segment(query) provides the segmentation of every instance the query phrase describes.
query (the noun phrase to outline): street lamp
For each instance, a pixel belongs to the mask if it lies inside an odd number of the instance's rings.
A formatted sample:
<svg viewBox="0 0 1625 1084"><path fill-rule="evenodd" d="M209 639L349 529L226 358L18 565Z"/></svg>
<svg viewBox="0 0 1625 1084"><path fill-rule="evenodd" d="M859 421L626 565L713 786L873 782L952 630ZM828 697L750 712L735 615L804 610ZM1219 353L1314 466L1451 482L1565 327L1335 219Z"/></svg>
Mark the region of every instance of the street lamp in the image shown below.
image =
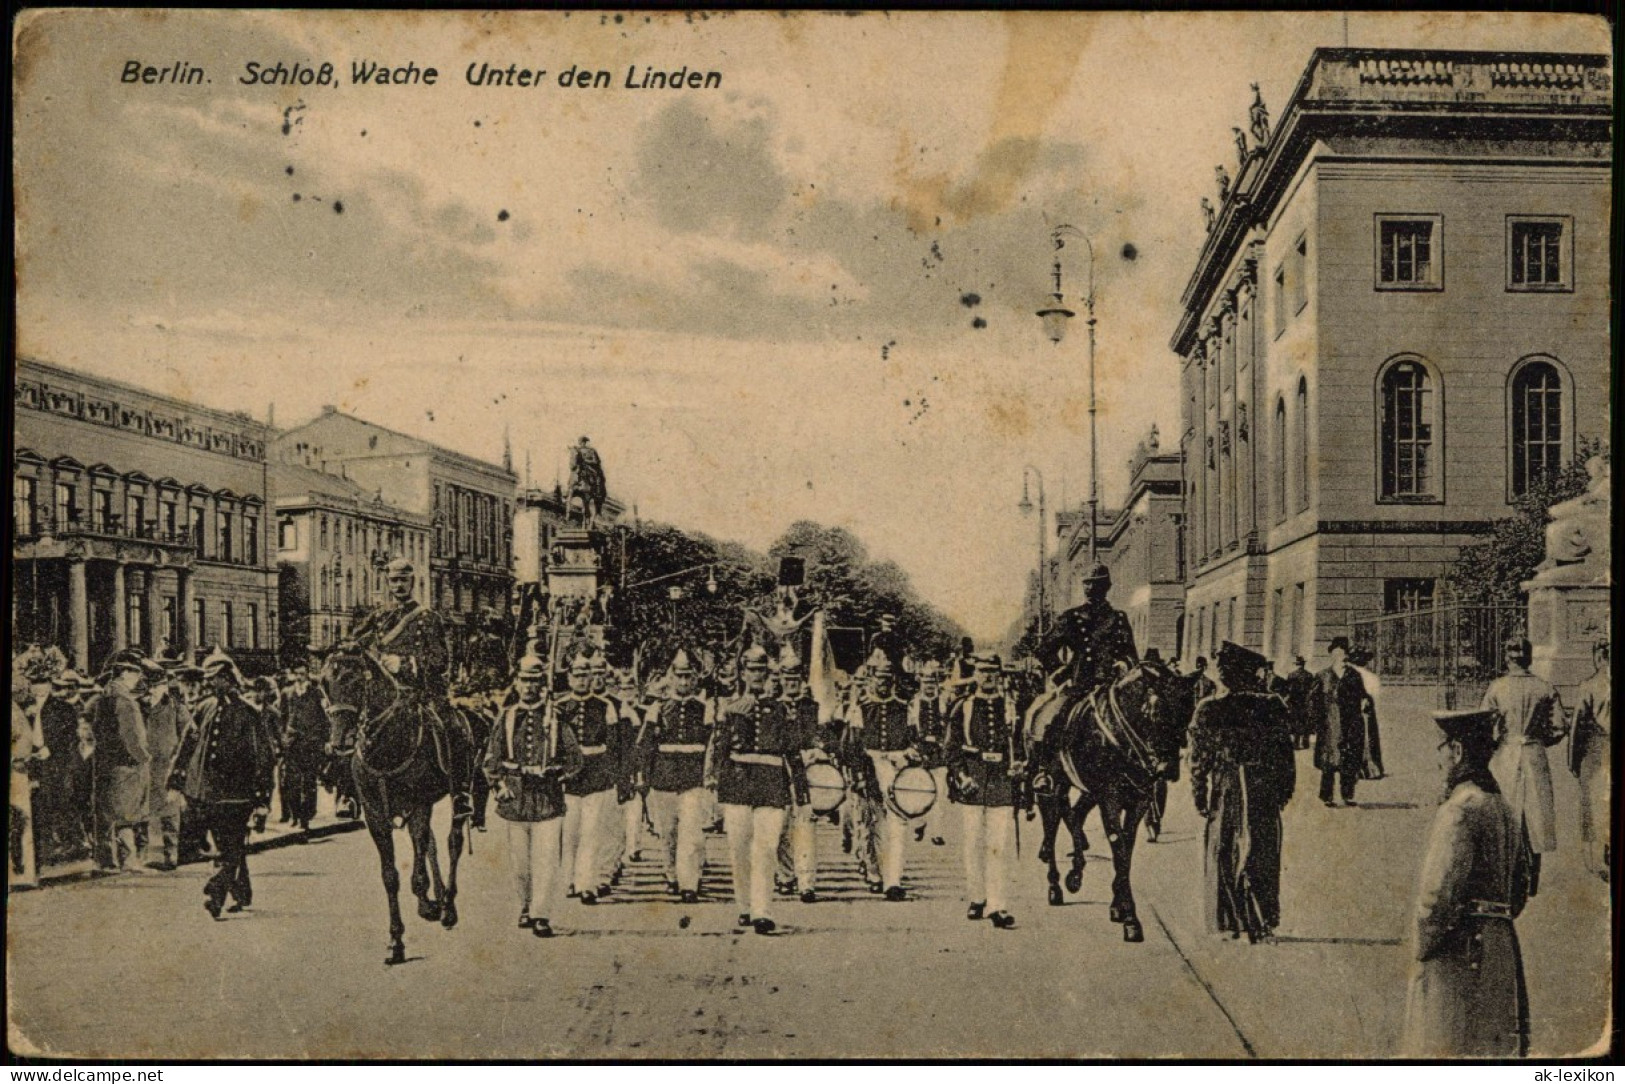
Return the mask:
<svg viewBox="0 0 1625 1084"><path fill-rule="evenodd" d="M1047 563L1046 500L1043 474L1035 467L1028 465L1023 467L1023 496L1017 507L1023 515L1030 514L1034 507L1029 497L1028 480L1029 474L1037 479L1038 497L1038 579L1037 584L1038 632L1040 639L1044 635L1047 612L1046 597Z"/></svg>
<svg viewBox="0 0 1625 1084"><path fill-rule="evenodd" d="M1095 254L1091 239L1075 227L1063 224L1054 228L1050 235L1056 254L1062 250L1068 237L1081 238L1089 254L1088 291L1084 298L1088 336L1088 361L1090 468L1088 554L1091 568L1096 561L1096 528L1098 512L1098 473L1097 469L1095 352L1094 275ZM1058 345L1064 340L1068 320L1077 314L1065 307L1062 283L1062 264L1057 254L1052 266L1053 288L1052 303L1037 312L1051 341Z"/></svg>
<svg viewBox="0 0 1625 1084"><path fill-rule="evenodd" d="M674 636L677 629L677 604L684 598L686 593L680 585L671 585L667 593L671 603L671 630Z"/></svg>

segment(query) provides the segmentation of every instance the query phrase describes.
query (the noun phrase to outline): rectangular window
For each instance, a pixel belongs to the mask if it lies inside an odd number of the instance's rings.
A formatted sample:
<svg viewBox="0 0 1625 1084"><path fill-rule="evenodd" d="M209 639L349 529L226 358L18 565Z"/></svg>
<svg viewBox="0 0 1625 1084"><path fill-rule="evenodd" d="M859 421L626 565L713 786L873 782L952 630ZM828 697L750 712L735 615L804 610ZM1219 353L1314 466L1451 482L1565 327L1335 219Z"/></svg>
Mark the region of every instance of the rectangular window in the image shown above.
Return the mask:
<svg viewBox="0 0 1625 1084"><path fill-rule="evenodd" d="M249 603L246 610L247 628L247 646L251 649L257 650L260 646L259 635L259 606L254 603Z"/></svg>
<svg viewBox="0 0 1625 1084"><path fill-rule="evenodd" d="M200 557L206 553L204 549L207 539L205 524L205 508L200 504L191 506L189 511L190 523L191 543L197 547ZM203 628L199 626L200 636Z"/></svg>
<svg viewBox="0 0 1625 1084"><path fill-rule="evenodd" d="M162 638L172 645L177 644L177 599L173 596L165 595L163 599L162 608Z"/></svg>
<svg viewBox="0 0 1625 1084"><path fill-rule="evenodd" d="M298 534L296 521L291 518L286 518L279 521L279 549L284 551L296 549L298 544L297 539Z"/></svg>
<svg viewBox="0 0 1625 1084"><path fill-rule="evenodd" d="M1301 582L1294 585L1293 593L1289 639L1294 655L1307 655L1304 644L1305 624L1305 584Z"/></svg>
<svg viewBox="0 0 1625 1084"><path fill-rule="evenodd" d="M1273 593L1273 624L1271 641L1273 652L1277 660L1283 659L1290 649L1287 615L1285 611L1286 601L1285 588L1276 588Z"/></svg>
<svg viewBox="0 0 1625 1084"><path fill-rule="evenodd" d="M1303 311L1307 303L1307 238L1306 234L1299 237L1295 243L1291 265L1290 282L1291 290L1292 312L1295 314Z"/></svg>
<svg viewBox="0 0 1625 1084"><path fill-rule="evenodd" d="M229 649L236 646L236 631L234 624L233 604L227 601L221 603L221 635L220 642L223 647Z"/></svg>
<svg viewBox="0 0 1625 1084"><path fill-rule="evenodd" d="M1273 333L1277 338L1283 333L1287 322L1287 302L1286 271L1284 265L1276 268L1273 279Z"/></svg>
<svg viewBox="0 0 1625 1084"><path fill-rule="evenodd" d="M97 488L92 490L92 527L98 531L107 531L113 528L113 496L110 490Z"/></svg>
<svg viewBox="0 0 1625 1084"><path fill-rule="evenodd" d="M1380 215L1376 215L1376 284L1378 289L1409 290L1433 290L1442 288L1442 217L1437 215Z"/></svg>
<svg viewBox="0 0 1625 1084"><path fill-rule="evenodd" d="M26 477L15 477L13 495L13 532L20 537L33 537L37 531L37 518L35 509L36 483L35 479Z"/></svg>
<svg viewBox="0 0 1625 1084"><path fill-rule="evenodd" d="M178 526L177 507L175 500L161 500L160 505L159 526L166 537L172 538L176 535Z"/></svg>
<svg viewBox="0 0 1625 1084"><path fill-rule="evenodd" d="M251 565L257 565L259 561L259 521L257 516L245 516L244 523L244 561Z"/></svg>
<svg viewBox="0 0 1625 1084"><path fill-rule="evenodd" d="M188 639L189 646L199 647L204 646L207 636L207 608L205 598L197 597L193 599L192 634Z"/></svg>
<svg viewBox="0 0 1625 1084"><path fill-rule="evenodd" d="M75 523L78 517L75 488L72 484L60 483L55 484L54 495L54 516L59 527Z"/></svg>
<svg viewBox="0 0 1625 1084"><path fill-rule="evenodd" d="M1563 291L1572 289L1571 220L1566 216L1545 217L1523 216L1507 216L1508 260L1508 291Z"/></svg>
<svg viewBox="0 0 1625 1084"><path fill-rule="evenodd" d="M1401 578L1384 580L1384 612L1389 614L1411 612L1433 608L1435 601L1435 580L1430 578Z"/></svg>
<svg viewBox="0 0 1625 1084"><path fill-rule="evenodd" d="M230 511L222 510L217 512L216 559L223 561L230 561L234 559L232 520Z"/></svg>
<svg viewBox="0 0 1625 1084"><path fill-rule="evenodd" d="M131 533L138 537L146 538L150 533L148 527L146 514L147 504L145 496L132 494L127 499L127 525Z"/></svg>

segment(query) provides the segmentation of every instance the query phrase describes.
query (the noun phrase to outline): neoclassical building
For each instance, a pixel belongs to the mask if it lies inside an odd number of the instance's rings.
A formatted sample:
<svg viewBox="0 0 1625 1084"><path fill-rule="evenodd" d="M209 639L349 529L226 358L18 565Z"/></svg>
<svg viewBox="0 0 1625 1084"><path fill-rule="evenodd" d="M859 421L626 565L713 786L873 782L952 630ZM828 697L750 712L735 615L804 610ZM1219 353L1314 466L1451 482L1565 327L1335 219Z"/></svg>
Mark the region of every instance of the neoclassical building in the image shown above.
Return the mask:
<svg viewBox="0 0 1625 1084"><path fill-rule="evenodd" d="M76 668L96 672L110 653L127 646L190 648L224 645L251 671L269 668L275 661L277 625L274 563L266 539L268 425L241 414L223 412L29 358L18 360L14 380L12 632L23 640L57 644Z"/></svg>
<svg viewBox="0 0 1625 1084"><path fill-rule="evenodd" d="M1225 638L1258 648L1284 664L1294 653L1315 657L1358 618L1428 606L1461 547L1509 509L1532 482L1569 460L1580 438L1606 436L1610 414L1611 66L1607 56L1323 48L1316 51L1273 131L1236 161L1187 288L1172 345L1181 362L1186 555L1185 654L1210 653Z"/></svg>

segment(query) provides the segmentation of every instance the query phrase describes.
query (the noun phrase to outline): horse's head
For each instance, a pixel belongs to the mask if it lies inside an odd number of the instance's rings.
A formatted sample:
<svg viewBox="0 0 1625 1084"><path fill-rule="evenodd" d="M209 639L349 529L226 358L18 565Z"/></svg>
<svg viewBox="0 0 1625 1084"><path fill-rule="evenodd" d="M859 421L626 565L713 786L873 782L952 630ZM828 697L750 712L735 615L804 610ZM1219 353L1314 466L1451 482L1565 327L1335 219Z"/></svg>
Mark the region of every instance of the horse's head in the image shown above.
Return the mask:
<svg viewBox="0 0 1625 1084"><path fill-rule="evenodd" d="M359 650L338 649L328 656L317 676L317 684L323 694L330 723L330 743L336 749L351 744L362 721L374 717L393 697L393 682L374 660Z"/></svg>
<svg viewBox="0 0 1625 1084"><path fill-rule="evenodd" d="M1169 764L1177 764L1186 720L1182 718L1178 707L1180 690L1175 676L1161 667L1142 663L1129 669L1116 683L1115 692L1119 703L1124 711L1139 722L1143 736L1159 759Z"/></svg>

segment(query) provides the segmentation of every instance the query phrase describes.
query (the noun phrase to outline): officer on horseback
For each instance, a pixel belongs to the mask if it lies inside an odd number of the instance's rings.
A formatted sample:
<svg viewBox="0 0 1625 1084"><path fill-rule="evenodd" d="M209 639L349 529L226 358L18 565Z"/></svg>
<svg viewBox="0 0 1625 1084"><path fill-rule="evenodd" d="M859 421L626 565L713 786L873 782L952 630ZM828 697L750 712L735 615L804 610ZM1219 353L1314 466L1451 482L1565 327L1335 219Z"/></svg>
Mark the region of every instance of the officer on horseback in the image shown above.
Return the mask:
<svg viewBox="0 0 1625 1084"><path fill-rule="evenodd" d="M407 695L415 696L428 710L424 712L435 740L441 766L448 776L455 819L472 818L473 739L466 722L447 699L450 658L444 625L438 614L420 605L413 596L416 575L412 563L398 557L387 564L384 577L393 600L361 621L351 633L356 644L377 653L381 665L400 683Z"/></svg>
<svg viewBox="0 0 1625 1084"><path fill-rule="evenodd" d="M1075 696L1087 695L1119 677L1119 663L1123 669L1131 668L1139 662L1128 618L1106 600L1111 583L1109 570L1102 564L1096 564L1084 581L1086 601L1060 615L1053 630L1035 652L1048 671L1053 671L1061 665L1060 652L1063 647L1071 651L1071 660L1065 664L1065 677Z"/></svg>

